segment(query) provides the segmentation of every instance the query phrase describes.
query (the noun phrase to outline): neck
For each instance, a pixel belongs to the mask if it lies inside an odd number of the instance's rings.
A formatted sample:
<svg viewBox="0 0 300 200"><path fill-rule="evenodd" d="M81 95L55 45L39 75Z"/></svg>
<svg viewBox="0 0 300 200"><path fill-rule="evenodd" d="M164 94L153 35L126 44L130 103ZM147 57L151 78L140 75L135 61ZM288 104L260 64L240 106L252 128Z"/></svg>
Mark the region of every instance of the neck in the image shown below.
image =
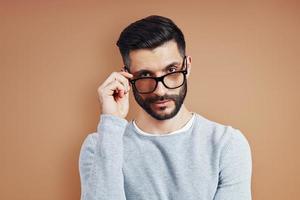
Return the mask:
<svg viewBox="0 0 300 200"><path fill-rule="evenodd" d="M189 111L187 109L183 104L180 110L177 114L177 115L170 119L166 120L158 120L154 118L147 113L143 110L140 111L135 119L135 122L140 129L148 133L157 134L166 134L173 131L177 130L184 126L191 118L193 114Z"/></svg>

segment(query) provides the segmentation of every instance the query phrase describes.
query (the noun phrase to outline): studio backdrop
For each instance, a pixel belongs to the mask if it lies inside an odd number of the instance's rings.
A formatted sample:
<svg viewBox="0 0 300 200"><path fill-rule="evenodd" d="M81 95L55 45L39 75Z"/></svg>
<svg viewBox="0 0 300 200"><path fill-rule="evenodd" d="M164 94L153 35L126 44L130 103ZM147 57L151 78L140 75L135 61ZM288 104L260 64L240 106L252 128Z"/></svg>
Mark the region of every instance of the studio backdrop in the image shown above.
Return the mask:
<svg viewBox="0 0 300 200"><path fill-rule="evenodd" d="M0 124L0 200L74 200L80 198L80 183L78 167L78 160L80 148L85 137L90 133L95 132L101 111L97 96L97 88L111 72L120 70L123 65L116 43L120 33L129 23L153 14L169 17L180 27L185 36L188 55L192 56L192 66L191 75L188 81L188 92L185 103L189 109L219 123L230 125L241 130L247 138L251 146L253 162L252 193L255 200L297 200L300 195L299 155L300 149L299 123L300 115L299 97L300 73L300 8L299 1L286 0L276 1L153 1L64 1L9 1L1 0L0 5ZM138 106L130 93L130 112L126 119L131 121Z"/></svg>

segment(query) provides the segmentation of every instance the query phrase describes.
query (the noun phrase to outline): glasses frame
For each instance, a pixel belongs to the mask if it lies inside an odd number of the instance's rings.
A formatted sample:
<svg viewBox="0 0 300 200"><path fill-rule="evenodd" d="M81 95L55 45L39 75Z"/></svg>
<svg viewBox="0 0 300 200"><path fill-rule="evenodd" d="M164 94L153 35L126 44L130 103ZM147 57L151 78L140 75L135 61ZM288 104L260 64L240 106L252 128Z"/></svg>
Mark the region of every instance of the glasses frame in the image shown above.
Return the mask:
<svg viewBox="0 0 300 200"><path fill-rule="evenodd" d="M141 94L149 94L155 91L157 87L158 83L158 82L162 82L165 87L169 89L175 89L181 87L186 81L187 70L187 66L185 65L186 61L186 56L184 56L183 61L181 68L181 69L185 67L185 69L184 70L174 71L176 72L171 72L159 77L142 77L134 79L129 79L129 82L132 84L136 91L140 93ZM136 87L135 82L141 79L152 79L156 81L156 82L155 86L153 90L149 92L140 92ZM180 85L176 87L169 87L165 84L164 79L165 77L169 75L173 74L176 73L182 73L184 75L184 79L181 85ZM128 68L125 65L124 68L125 69L129 72Z"/></svg>

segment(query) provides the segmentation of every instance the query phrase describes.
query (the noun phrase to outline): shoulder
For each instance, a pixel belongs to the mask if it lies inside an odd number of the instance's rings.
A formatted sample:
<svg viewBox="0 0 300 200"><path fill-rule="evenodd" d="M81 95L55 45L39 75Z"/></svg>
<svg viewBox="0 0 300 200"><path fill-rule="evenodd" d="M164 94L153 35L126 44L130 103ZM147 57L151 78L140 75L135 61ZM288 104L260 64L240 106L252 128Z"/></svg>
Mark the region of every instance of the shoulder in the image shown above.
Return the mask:
<svg viewBox="0 0 300 200"><path fill-rule="evenodd" d="M246 137L242 132L240 129L224 124L213 121L195 112L196 116L197 128L198 128L205 140L206 140L217 149L222 149L224 150L230 146L235 145L236 147L234 148L250 148L249 142L248 141Z"/></svg>

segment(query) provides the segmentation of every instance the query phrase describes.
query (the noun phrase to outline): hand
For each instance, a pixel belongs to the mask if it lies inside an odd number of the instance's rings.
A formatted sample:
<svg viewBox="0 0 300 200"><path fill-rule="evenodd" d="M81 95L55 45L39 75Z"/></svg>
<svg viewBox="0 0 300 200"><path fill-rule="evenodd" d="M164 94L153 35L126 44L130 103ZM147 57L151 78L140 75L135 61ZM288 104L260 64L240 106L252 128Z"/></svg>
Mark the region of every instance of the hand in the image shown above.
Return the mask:
<svg viewBox="0 0 300 200"><path fill-rule="evenodd" d="M111 114L119 117L124 118L127 116L129 109L129 93L130 87L128 79L133 77L133 75L129 73L122 70L121 72L115 72L111 73L109 77L99 86L97 90L98 94L98 98L100 102L102 110L102 114Z"/></svg>

